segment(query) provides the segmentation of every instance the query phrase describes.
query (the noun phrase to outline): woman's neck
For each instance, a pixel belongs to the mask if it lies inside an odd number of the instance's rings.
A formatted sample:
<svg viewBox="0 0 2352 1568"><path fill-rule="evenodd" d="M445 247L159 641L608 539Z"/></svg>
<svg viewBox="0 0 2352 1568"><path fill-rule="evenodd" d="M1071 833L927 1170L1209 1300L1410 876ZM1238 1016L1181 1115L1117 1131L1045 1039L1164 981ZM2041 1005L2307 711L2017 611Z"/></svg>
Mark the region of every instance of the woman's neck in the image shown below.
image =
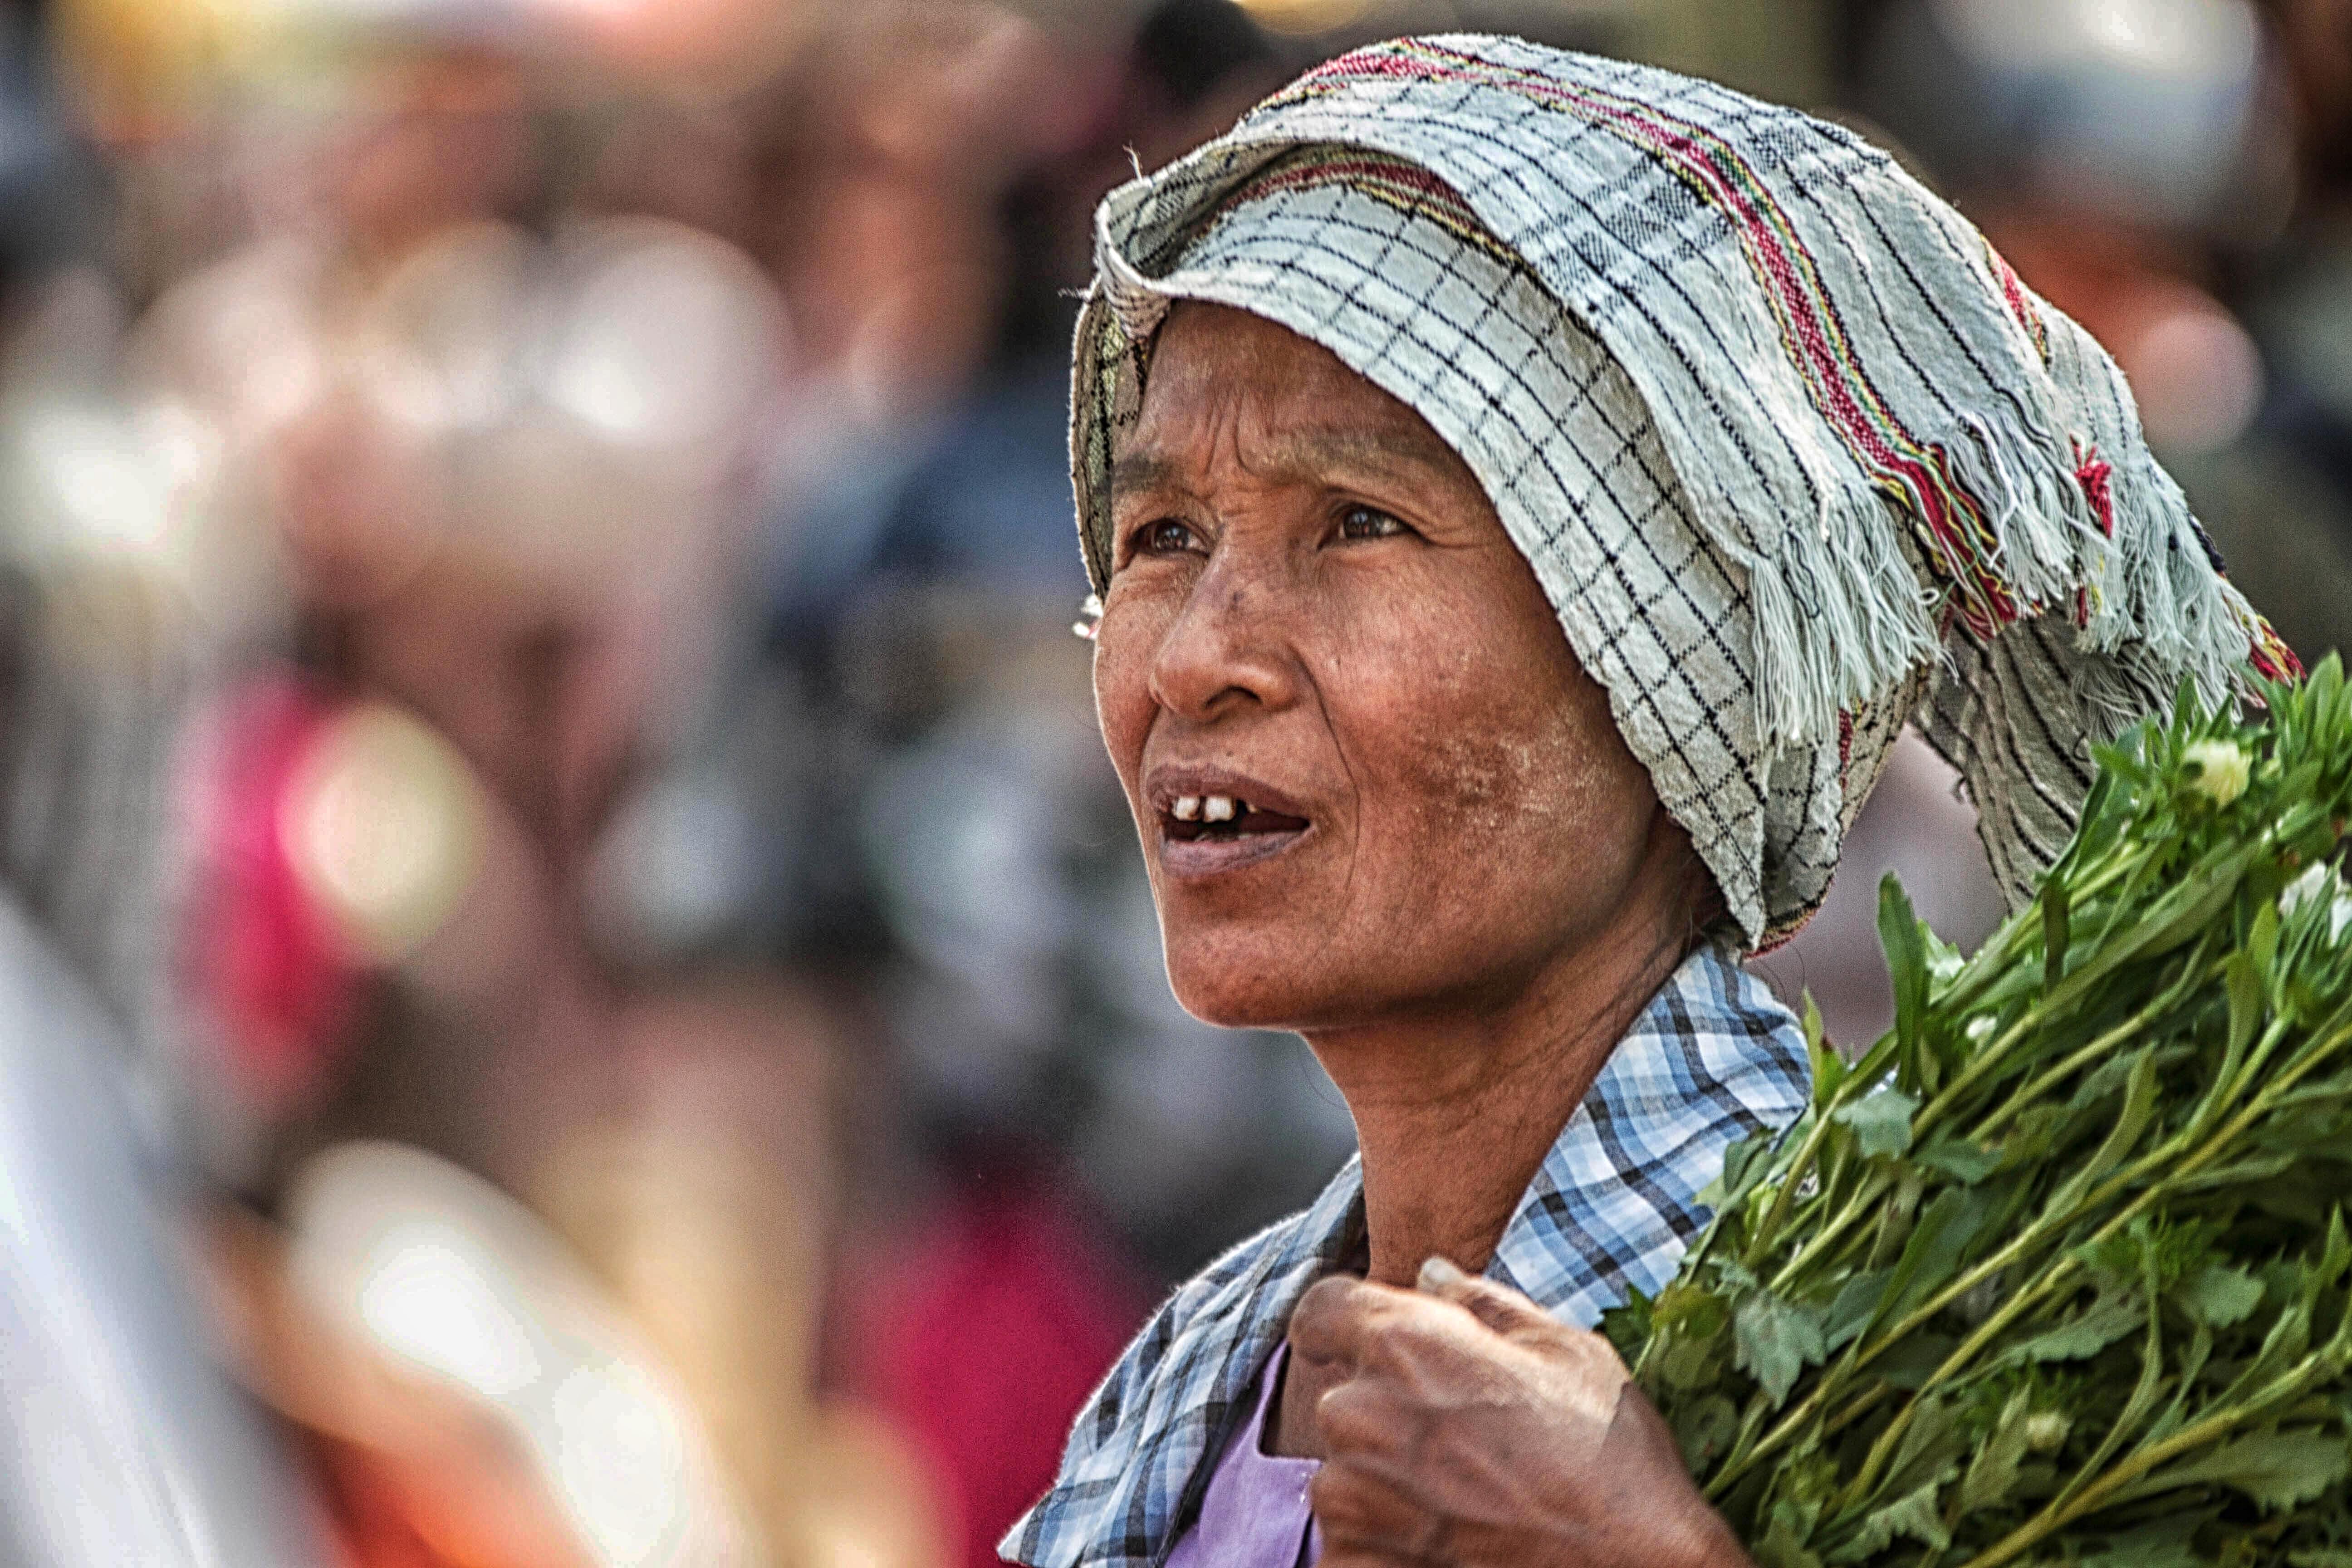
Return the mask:
<svg viewBox="0 0 2352 1568"><path fill-rule="evenodd" d="M1646 910L1591 943L1552 962L1504 1002L1308 1033L1308 1042L1345 1098L1356 1122L1361 1159L1372 1281L1410 1287L1428 1256L1441 1255L1474 1274L1486 1265L1526 1189L1619 1041L1688 950L1686 921L1656 919Z"/></svg>

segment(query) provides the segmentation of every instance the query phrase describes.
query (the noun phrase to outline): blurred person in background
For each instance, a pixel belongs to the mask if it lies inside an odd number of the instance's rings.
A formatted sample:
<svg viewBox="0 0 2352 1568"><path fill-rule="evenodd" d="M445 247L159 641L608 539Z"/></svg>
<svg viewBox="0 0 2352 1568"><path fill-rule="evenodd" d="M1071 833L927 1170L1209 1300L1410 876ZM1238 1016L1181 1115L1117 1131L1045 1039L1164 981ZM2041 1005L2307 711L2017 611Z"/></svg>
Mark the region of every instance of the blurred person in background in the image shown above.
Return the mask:
<svg viewBox="0 0 2352 1568"><path fill-rule="evenodd" d="M642 214L628 160L711 126L649 105L602 147L567 148L544 49L577 47L535 25L457 33L391 16L332 51L324 100L289 100L270 74L302 70L256 38L236 84L135 77L141 16L91 5L73 18L87 113L109 134L133 205L128 244L159 293L116 344L108 319L20 380L19 466L70 525L96 530L188 612L186 642L205 678L175 722L149 726L180 766L167 864L184 868L168 912L166 1048L209 1173L246 1206L216 1206L208 1246L227 1342L250 1386L289 1425L339 1548L361 1563L933 1562L931 1484L887 1426L819 1397L818 1343L833 1214L838 1029L826 1005L787 979L653 937L631 867L603 852L616 807L688 745L730 648L730 586L758 477L754 448L793 361L782 310L758 265L709 229L751 230L725 171ZM91 381L78 426L43 374L65 367Z"/></svg>
<svg viewBox="0 0 2352 1568"><path fill-rule="evenodd" d="M649 90L630 38L580 40L568 23L394 13L283 36L284 17L86 3L59 29L122 196L122 247L89 311L47 326L42 374L79 366L89 419L26 426L26 470L75 526L117 537L187 605L198 681L175 722L167 1073L212 1178L239 1197L211 1232L228 1340L251 1384L290 1424L347 1552L633 1561L651 1550L928 1561L935 1518L976 1557L1049 1476L1060 1430L1141 1309L1126 1258L1095 1241L1066 1172L1075 1149L1097 1190L1141 1196L1128 1227L1156 1267L1181 1268L1213 1222L1147 1175L1248 1130L1209 1204L1275 1213L1265 1165L1310 1170L1345 1127L1287 1050L1211 1094L1158 1054L1097 1052L1087 1076L1129 1075L1107 1116L1038 1119L1019 1077L908 1093L884 1045L945 1065L985 1037L1035 1062L1112 1016L1119 1043L1198 1030L1168 1004L1079 684L1033 681L1015 655L1067 635L1059 384L1007 397L1053 318L1068 235L1139 131L1177 145L1231 112L1265 50L1231 11L1149 26L1130 56L1127 19L1072 27L992 6L908 6L813 19L684 91L673 51ZM997 486L1001 543L947 564L902 528L898 579L977 636L944 651L954 696L831 689L762 648L739 562L830 540L818 484L924 468L930 507L955 492L934 435L988 466L1013 408L1014 479ZM1017 793L1040 780L1078 804L1068 871L1034 888L1027 994L983 1005L920 978L943 941L937 879L899 884L876 968L829 933L856 919L794 868L851 843L854 878L890 885L891 821L1000 736L982 761ZM555 1464L560 1453L623 1462L643 1426L683 1429L684 1480L667 1491ZM1003 908L997 858L948 898ZM638 1368L610 1397L581 1402L583 1366ZM1036 537L1055 539L1050 590L1021 574ZM896 1424L861 1416L825 1385L866 1390ZM1106 954L1079 940L1107 917L1129 936ZM928 1206L915 1164L962 1196ZM630 1542L629 1519L687 1528ZM1288 1146L1301 1105L1322 1142ZM995 1349L956 1354L947 1323ZM755 497L777 526L746 531Z"/></svg>

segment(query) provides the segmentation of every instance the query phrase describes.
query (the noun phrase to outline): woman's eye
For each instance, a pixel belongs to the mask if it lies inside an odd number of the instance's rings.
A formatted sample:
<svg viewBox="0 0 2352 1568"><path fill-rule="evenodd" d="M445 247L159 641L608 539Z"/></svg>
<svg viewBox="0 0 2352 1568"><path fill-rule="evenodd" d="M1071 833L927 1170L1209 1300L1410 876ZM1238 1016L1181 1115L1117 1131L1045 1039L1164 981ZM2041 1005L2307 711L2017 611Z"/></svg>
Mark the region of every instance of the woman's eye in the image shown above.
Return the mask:
<svg viewBox="0 0 2352 1568"><path fill-rule="evenodd" d="M1171 519L1162 519L1148 524L1139 531L1138 541L1140 552L1151 554L1174 554L1196 550L1200 547L1198 537L1188 525Z"/></svg>
<svg viewBox="0 0 2352 1568"><path fill-rule="evenodd" d="M1342 513L1339 522L1339 535L1343 540L1357 541L1388 537L1410 531L1405 524L1391 515L1374 508L1358 505L1349 507Z"/></svg>

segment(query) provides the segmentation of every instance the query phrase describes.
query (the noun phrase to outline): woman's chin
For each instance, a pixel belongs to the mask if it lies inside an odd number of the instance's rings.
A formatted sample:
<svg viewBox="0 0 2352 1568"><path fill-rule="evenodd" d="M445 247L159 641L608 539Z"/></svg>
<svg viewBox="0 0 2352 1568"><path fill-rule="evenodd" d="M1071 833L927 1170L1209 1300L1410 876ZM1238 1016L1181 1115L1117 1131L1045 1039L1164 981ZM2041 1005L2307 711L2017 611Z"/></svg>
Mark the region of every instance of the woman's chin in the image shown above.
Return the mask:
<svg viewBox="0 0 2352 1568"><path fill-rule="evenodd" d="M1392 999L1389 975L1369 973L1333 950L1327 928L1252 931L1225 929L1190 935L1164 931L1169 977L1176 1000L1192 1017L1219 1027L1299 1032L1361 1017L1366 999L1373 999L1373 1011Z"/></svg>
<svg viewBox="0 0 2352 1568"><path fill-rule="evenodd" d="M1286 964L1295 963L1302 949L1279 952L1277 943L1238 953L1225 943L1208 944L1213 949L1189 953L1184 943L1172 943L1169 950L1169 975L1176 999L1188 1014L1206 1024L1227 1028L1286 1029L1303 1014L1298 977L1286 973Z"/></svg>

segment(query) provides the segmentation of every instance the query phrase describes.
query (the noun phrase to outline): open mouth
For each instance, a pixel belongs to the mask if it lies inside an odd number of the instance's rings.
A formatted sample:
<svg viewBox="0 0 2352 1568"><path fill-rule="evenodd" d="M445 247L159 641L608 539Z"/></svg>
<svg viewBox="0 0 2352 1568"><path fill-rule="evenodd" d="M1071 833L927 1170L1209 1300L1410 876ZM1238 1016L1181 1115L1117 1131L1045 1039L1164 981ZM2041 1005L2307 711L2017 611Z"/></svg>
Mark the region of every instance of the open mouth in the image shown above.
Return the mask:
<svg viewBox="0 0 2352 1568"><path fill-rule="evenodd" d="M1244 864L1279 851L1298 838L1311 826L1307 818L1273 811L1236 795L1177 795L1160 811L1165 861L1179 874L1204 872Z"/></svg>
<svg viewBox="0 0 2352 1568"><path fill-rule="evenodd" d="M1257 836L1302 832L1308 825L1308 820L1253 806L1248 801L1228 795L1179 796L1161 813L1164 835L1172 841L1237 840Z"/></svg>

